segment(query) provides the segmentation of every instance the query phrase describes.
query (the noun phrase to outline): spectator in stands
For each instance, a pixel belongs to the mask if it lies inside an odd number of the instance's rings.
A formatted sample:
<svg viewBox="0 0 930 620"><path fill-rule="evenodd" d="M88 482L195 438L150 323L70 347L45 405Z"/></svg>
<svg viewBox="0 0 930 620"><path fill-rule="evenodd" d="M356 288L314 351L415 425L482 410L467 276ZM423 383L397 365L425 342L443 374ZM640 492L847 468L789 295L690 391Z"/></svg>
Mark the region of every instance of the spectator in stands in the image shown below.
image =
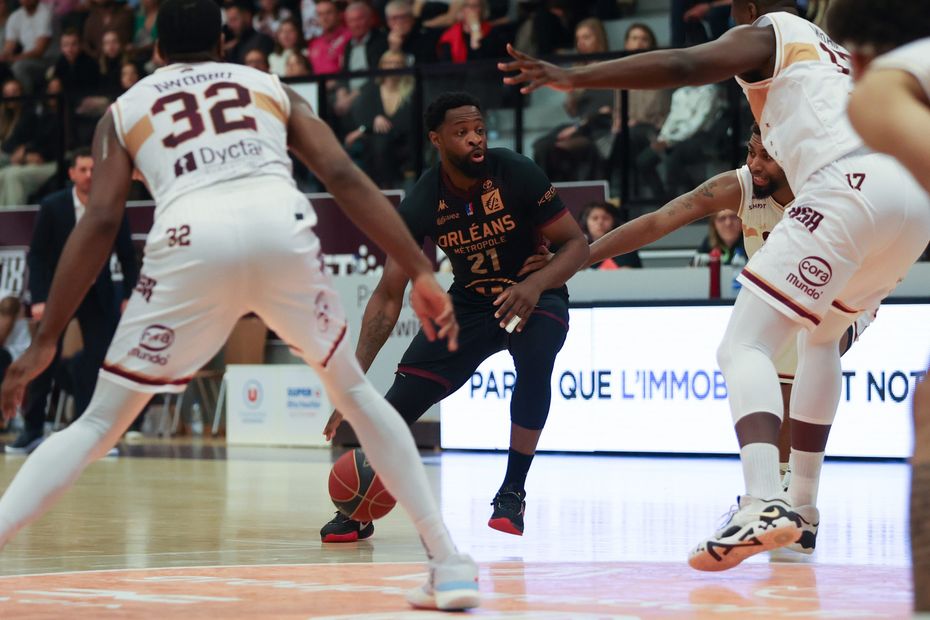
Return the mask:
<svg viewBox="0 0 930 620"><path fill-rule="evenodd" d="M717 38L723 34L729 27L732 0L671 0L670 16L671 42L672 47L681 47L703 43ZM708 28L710 33L708 37Z"/></svg>
<svg viewBox="0 0 930 620"><path fill-rule="evenodd" d="M426 31L414 13L414 5L408 0L391 0L385 7L385 13L388 30L387 40L389 49L396 52L402 52L409 56L415 63L426 63L436 61L436 40L435 31Z"/></svg>
<svg viewBox="0 0 930 620"><path fill-rule="evenodd" d="M154 49L154 43L158 35L157 30L156 19L161 0L141 0L137 11L135 15L134 34L127 51L132 60L141 64L151 61Z"/></svg>
<svg viewBox="0 0 930 620"><path fill-rule="evenodd" d="M351 36L348 29L343 23L342 14L334 0L317 0L316 5L316 14L323 33L309 41L308 52L314 74L331 74L341 72L344 51Z"/></svg>
<svg viewBox="0 0 930 620"><path fill-rule="evenodd" d="M0 206L12 206L26 204L32 194L45 184L55 173L56 167L54 160L58 143L60 126L57 113L57 100L52 99L42 106L39 114L35 105L9 101L0 105L0 137L3 136L4 119L13 118L16 147L10 154L9 165L0 168ZM22 89L14 79L3 85L3 96L16 96ZM49 85L49 89L60 81L54 80Z"/></svg>
<svg viewBox="0 0 930 620"><path fill-rule="evenodd" d="M2 96L4 101L0 102L0 165L12 164L19 165L25 163L25 146L32 139L37 127L34 105L22 100L9 100L23 96L23 87L17 79L10 79L2 84Z"/></svg>
<svg viewBox="0 0 930 620"><path fill-rule="evenodd" d="M266 73L270 72L268 57L265 52L258 48L253 48L246 53L244 61L245 65L255 69Z"/></svg>
<svg viewBox="0 0 930 620"><path fill-rule="evenodd" d="M636 163L640 155L649 149L656 138L669 112L672 90L635 90L628 93L628 114L629 150L632 172L636 174ZM626 30L624 42L624 51L630 52L649 51L657 48L657 39L651 28L644 23L633 23ZM620 106L614 106L614 126L615 138L612 165L613 172L622 170L622 154L617 141L620 127Z"/></svg>
<svg viewBox="0 0 930 620"><path fill-rule="evenodd" d="M533 0L520 2L517 5L527 13L517 31L514 46L532 55L543 56L572 49L574 44L572 25L574 17L570 0Z"/></svg>
<svg viewBox="0 0 930 620"><path fill-rule="evenodd" d="M124 2L117 0L91 0L91 9L83 28L82 46L85 52L93 58L98 59L101 53L105 33L109 31L116 31L121 46L128 45L133 39L135 27L135 17L132 11Z"/></svg>
<svg viewBox="0 0 930 620"><path fill-rule="evenodd" d="M144 75L137 64L127 59L122 64L120 72L120 88L121 92L125 92L139 81Z"/></svg>
<svg viewBox="0 0 930 620"><path fill-rule="evenodd" d="M438 60L445 62L463 63L476 59L504 57L506 43L488 19L488 12L485 0L463 0L458 16L458 21L440 35L437 50Z"/></svg>
<svg viewBox="0 0 930 620"><path fill-rule="evenodd" d="M59 40L60 54L54 66L52 75L60 80L63 88L68 95L73 107L77 105L83 97L92 92L97 88L99 77L99 68L93 59L81 50L79 33L73 29L68 29L62 33Z"/></svg>
<svg viewBox="0 0 930 620"><path fill-rule="evenodd" d="M310 41L323 33L323 29L318 18L317 10L318 2L314 0L301 0L299 13L302 19L301 30L304 40Z"/></svg>
<svg viewBox="0 0 930 620"><path fill-rule="evenodd" d="M226 8L226 29L227 33L225 45L225 61L244 64L246 53L254 48L260 49L268 56L274 49L274 42L272 38L255 30L253 26L253 20L254 12L251 4L244 0L240 0Z"/></svg>
<svg viewBox="0 0 930 620"><path fill-rule="evenodd" d="M253 19L253 26L255 30L274 39L281 24L285 19L290 18L292 14L290 10L281 6L277 0L258 0L258 11Z"/></svg>
<svg viewBox="0 0 930 620"><path fill-rule="evenodd" d="M287 58L284 77L305 77L313 75L313 68L311 65L309 60L302 54L293 54Z"/></svg>
<svg viewBox="0 0 930 620"><path fill-rule="evenodd" d="M100 55L98 61L99 78L97 90L102 94L112 97L123 91L120 86L121 70L123 63L123 48L118 33L113 30L108 30L103 35Z"/></svg>
<svg viewBox="0 0 930 620"><path fill-rule="evenodd" d="M28 347L31 341L31 337L23 306L18 297L11 296L0 298L0 381L2 381L8 368Z"/></svg>
<svg viewBox="0 0 930 620"><path fill-rule="evenodd" d="M731 210L723 210L709 217L708 234L698 248L692 264L697 265L704 265L708 262L711 251L715 249L721 252L721 264L739 266L744 265L747 261L747 255L743 242L742 225L737 213Z"/></svg>
<svg viewBox="0 0 930 620"><path fill-rule="evenodd" d="M9 17L10 9L6 0L0 0L0 55L2 55L5 47L6 27ZM0 84L13 77L13 75L6 63L0 59Z"/></svg>
<svg viewBox="0 0 930 620"><path fill-rule="evenodd" d="M52 34L52 16L50 8L36 0L21 0L20 8L14 11L7 20L5 27L4 47L0 53L0 63L10 63L13 74L26 94L31 94L43 87L44 74L50 63L47 55Z"/></svg>
<svg viewBox="0 0 930 620"><path fill-rule="evenodd" d="M287 17L280 22L275 38L276 42L274 52L268 56L268 61L271 72L279 76L285 76L287 59L294 54L303 55L306 45L299 21L294 17Z"/></svg>
<svg viewBox="0 0 930 620"><path fill-rule="evenodd" d="M704 149L710 140L710 131L723 110L723 99L718 85L687 86L677 89L672 95L670 111L655 141L637 156L637 168L652 190L654 198L664 202L669 195L680 195L697 185L697 180L689 168L693 164L703 161L705 157ZM666 183L663 184L657 170L658 165L664 159L666 166ZM699 175L702 179L707 173L702 170Z"/></svg>
<svg viewBox="0 0 930 620"><path fill-rule="evenodd" d="M544 169L552 181L572 181L602 177L604 160L609 154L614 141L612 132L614 91L578 89L567 93L564 106L570 117L577 119L574 123L557 127L534 143L534 160ZM596 18L588 18L579 23L576 29L576 50L578 54L593 54L607 52L609 47L606 31L602 22Z"/></svg>
<svg viewBox="0 0 930 620"><path fill-rule="evenodd" d="M373 14L370 6L362 2L352 2L345 11L345 21L351 37L344 51L342 67L344 71L354 72L375 69L388 46L385 34L373 28ZM351 78L337 88L334 109L337 115L342 117L349 113L352 104L359 95L361 87L369 82L369 78Z"/></svg>
<svg viewBox="0 0 930 620"><path fill-rule="evenodd" d="M417 142L411 103L414 86L413 75L390 75L382 77L363 86L360 95L353 103L351 113L355 128L346 135L345 142L347 149L360 160L363 168L380 188L398 188L406 175L412 177L414 173L413 151ZM387 51L383 55L378 65L380 69L401 69L407 66L407 57L403 52Z"/></svg>
<svg viewBox="0 0 930 620"><path fill-rule="evenodd" d="M607 202L594 202L585 206L579 217L579 225L590 243L593 243L615 228L619 227L625 219L614 205ZM598 263L593 264L588 268L602 270L614 270L624 268L643 268L638 252L634 251L629 253L614 257Z"/></svg>

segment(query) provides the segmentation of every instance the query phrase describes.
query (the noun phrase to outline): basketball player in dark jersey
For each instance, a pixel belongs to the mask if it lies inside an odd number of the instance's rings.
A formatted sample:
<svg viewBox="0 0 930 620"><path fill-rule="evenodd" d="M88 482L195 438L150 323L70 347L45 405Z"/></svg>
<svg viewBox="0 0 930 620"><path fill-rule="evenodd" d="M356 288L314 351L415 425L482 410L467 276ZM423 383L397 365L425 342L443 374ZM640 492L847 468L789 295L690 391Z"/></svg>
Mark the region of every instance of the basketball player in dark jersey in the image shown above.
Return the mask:
<svg viewBox="0 0 930 620"><path fill-rule="evenodd" d="M447 93L438 97L425 112L429 138L440 154L440 163L426 171L401 205L400 214L416 240L432 239L443 251L452 265L454 279L450 292L461 329L457 352L428 341L422 332L416 336L398 365L395 381L385 397L411 425L433 405L462 386L486 357L505 349L512 354L517 375L511 402L511 438L506 476L494 499L489 527L519 536L524 529L525 482L549 409L553 363L565 340L568 327L568 293L564 284L588 258L587 241L546 176L531 160L505 149L487 149L483 116L477 99L465 93ZM398 320L407 281L406 275L390 259L366 308L356 353L364 370L368 369ZM369 537L373 532L372 524L353 521L339 513L320 530L323 542L347 542ZM516 275L544 238L559 248L546 267L525 277ZM323 432L330 438L343 417L336 411Z"/></svg>

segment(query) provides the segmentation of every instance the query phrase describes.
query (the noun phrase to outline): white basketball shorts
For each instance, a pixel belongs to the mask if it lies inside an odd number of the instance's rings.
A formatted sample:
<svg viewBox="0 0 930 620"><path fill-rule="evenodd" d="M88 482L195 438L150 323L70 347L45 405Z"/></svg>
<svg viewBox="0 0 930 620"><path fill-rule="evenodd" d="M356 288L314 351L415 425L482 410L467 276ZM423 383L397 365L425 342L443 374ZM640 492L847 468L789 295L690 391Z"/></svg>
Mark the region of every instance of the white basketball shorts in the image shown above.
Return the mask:
<svg viewBox="0 0 930 620"><path fill-rule="evenodd" d="M317 219L307 199L287 183L274 179L244 179L189 194L168 206L157 218L146 242L142 273L108 351L101 375L130 389L149 393L183 391L190 378L220 350L239 317L254 312L312 366L323 367L346 336L346 320L343 307L322 266L319 241L311 228Z"/></svg>
<svg viewBox="0 0 930 620"><path fill-rule="evenodd" d="M849 156L823 168L810 177L798 194L793 205L774 229L761 249L755 253L739 277L740 282L784 314L811 329L817 326L829 310L848 315L851 323L863 310L876 308L903 278L930 241L930 198L898 162L884 155L870 153Z"/></svg>

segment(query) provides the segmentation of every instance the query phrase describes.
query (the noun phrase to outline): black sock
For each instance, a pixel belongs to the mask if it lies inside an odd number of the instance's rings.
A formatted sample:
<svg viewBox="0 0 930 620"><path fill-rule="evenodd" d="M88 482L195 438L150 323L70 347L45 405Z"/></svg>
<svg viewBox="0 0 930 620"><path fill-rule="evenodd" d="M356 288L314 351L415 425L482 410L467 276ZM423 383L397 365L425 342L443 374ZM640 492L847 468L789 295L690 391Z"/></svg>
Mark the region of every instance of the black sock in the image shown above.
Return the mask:
<svg viewBox="0 0 930 620"><path fill-rule="evenodd" d="M528 455L518 452L511 448L508 453L508 463L503 483L501 489L509 485L515 485L519 491L524 491L525 482L534 457L533 454Z"/></svg>

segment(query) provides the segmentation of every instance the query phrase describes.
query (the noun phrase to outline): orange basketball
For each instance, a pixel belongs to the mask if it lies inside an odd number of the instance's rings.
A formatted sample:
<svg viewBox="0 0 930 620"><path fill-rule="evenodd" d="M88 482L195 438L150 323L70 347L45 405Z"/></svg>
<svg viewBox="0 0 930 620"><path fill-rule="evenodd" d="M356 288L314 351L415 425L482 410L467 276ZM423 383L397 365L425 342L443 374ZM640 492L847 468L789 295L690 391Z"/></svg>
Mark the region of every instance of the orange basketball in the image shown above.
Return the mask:
<svg viewBox="0 0 930 620"><path fill-rule="evenodd" d="M371 467L361 449L355 449L341 456L333 465L329 478L329 490L331 498L338 510L350 518L358 521L367 522L383 517L395 506L396 501L384 487L380 479Z"/></svg>

